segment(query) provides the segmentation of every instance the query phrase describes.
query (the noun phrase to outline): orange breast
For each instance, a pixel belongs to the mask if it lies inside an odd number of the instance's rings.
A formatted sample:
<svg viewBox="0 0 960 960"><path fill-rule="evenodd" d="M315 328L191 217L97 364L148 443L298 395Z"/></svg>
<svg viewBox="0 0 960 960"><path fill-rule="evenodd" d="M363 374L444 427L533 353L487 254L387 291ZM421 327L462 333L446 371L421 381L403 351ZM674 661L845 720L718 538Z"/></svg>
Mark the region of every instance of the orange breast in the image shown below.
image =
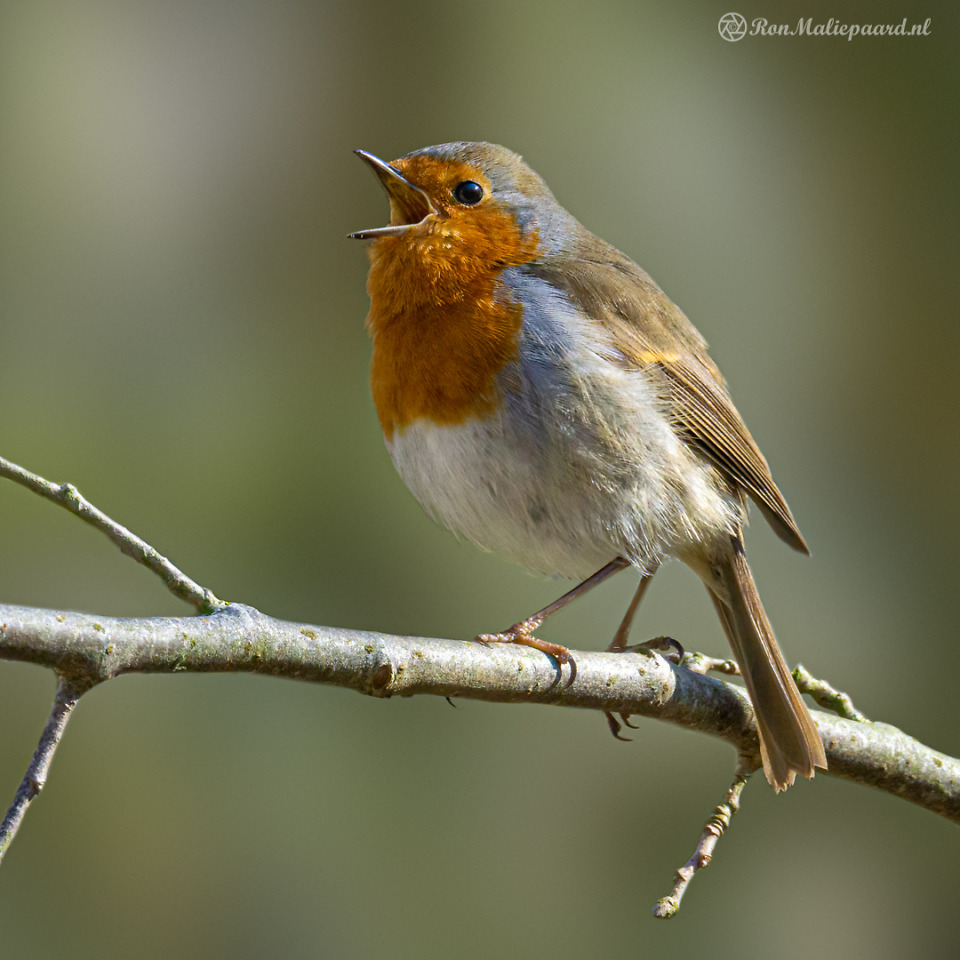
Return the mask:
<svg viewBox="0 0 960 960"><path fill-rule="evenodd" d="M537 247L536 236L523 236L508 212L492 207L482 210L456 211L405 235L381 237L371 245L368 290L372 304L367 325L373 340L371 388L382 429L387 439L416 420L423 418L439 425L455 425L485 415L501 405L494 378L517 354L523 307L497 291L497 280L505 267L533 261Z"/></svg>

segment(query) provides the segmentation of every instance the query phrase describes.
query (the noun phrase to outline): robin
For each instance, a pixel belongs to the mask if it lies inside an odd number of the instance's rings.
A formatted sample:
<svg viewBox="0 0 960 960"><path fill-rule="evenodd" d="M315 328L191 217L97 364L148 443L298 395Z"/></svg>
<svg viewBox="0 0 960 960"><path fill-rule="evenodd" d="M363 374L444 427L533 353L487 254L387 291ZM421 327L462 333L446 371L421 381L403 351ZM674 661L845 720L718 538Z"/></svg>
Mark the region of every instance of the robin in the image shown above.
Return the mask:
<svg viewBox="0 0 960 960"><path fill-rule="evenodd" d="M389 163L359 149L390 199L390 225L352 233L351 238L370 240L368 331L372 339L371 389L386 445L397 471L426 510L449 529L538 573L583 581L556 602L506 630L480 639L529 645L570 663L568 650L534 637L545 618L626 566L639 572L639 587L609 649L623 650L637 605L661 562L677 557L694 570L706 585L736 657L757 717L764 772L777 792L827 766L821 740L774 638L746 559L742 531L750 497L782 540L805 554L808 548L698 331L637 263L587 230L559 204L542 179L516 154L496 144L459 142L420 149Z"/></svg>

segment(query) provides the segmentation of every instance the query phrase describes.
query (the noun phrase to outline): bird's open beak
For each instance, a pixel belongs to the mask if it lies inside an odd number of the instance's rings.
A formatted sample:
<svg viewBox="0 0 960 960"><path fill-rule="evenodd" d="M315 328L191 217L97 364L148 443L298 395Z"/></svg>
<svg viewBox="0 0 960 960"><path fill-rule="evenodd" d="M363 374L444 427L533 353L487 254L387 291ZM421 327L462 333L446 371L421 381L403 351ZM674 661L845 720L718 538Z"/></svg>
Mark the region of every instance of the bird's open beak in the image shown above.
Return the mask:
<svg viewBox="0 0 960 960"><path fill-rule="evenodd" d="M374 155L358 148L354 152L370 165L386 191L390 204L390 222L389 226L362 230L347 235L351 239L374 239L380 237L401 234L411 227L422 222L429 216L436 214L437 210L426 193L403 177L396 169Z"/></svg>

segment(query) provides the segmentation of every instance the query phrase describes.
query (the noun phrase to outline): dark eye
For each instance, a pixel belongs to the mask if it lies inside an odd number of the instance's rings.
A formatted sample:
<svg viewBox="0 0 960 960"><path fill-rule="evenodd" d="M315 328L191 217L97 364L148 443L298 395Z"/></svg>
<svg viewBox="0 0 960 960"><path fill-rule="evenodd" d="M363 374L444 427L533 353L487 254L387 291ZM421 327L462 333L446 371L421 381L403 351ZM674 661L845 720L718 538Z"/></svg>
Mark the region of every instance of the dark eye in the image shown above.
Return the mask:
<svg viewBox="0 0 960 960"><path fill-rule="evenodd" d="M484 195L484 191L481 185L474 181L470 180L466 180L459 183L454 189L453 193L456 200L465 205L474 205L480 202Z"/></svg>

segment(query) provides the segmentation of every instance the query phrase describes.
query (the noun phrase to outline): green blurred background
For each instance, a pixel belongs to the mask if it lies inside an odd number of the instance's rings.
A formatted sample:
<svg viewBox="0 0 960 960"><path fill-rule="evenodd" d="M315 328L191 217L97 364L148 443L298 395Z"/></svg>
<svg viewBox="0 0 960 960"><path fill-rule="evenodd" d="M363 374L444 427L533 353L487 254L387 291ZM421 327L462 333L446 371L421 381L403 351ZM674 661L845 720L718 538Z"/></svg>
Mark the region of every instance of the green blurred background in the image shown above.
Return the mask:
<svg viewBox="0 0 960 960"><path fill-rule="evenodd" d="M293 620L456 638L504 626L553 598L565 584L541 582L432 526L391 470L368 395L364 249L344 234L386 222L386 202L353 147L390 157L448 139L488 139L521 151L575 216L639 260L703 330L813 549L812 560L789 552L759 520L748 537L752 562L786 654L851 693L860 708L955 756L960 750L956 704L958 472L958 18L955 3L770 3L738 7L750 20L933 21L926 39L750 38L728 44L716 30L730 3L554 0L399 3L9 0L0 20L1 455L80 490L220 595ZM614 742L599 715L423 699L379 702L334 689L250 676L125 677L93 692L79 707L44 792L0 871L0 927L5 957L287 958L692 955L801 958L816 947L854 959L945 956L956 944L956 828L896 799L824 777L775 798L758 779L746 792L745 809L671 925L649 919L730 777L732 752L707 739L646 722L629 745ZM187 609L92 530L18 486L0 484L2 601L134 616L184 614ZM38 667L0 663L0 800L12 797L47 711L54 679ZM691 647L726 652L706 594L684 568L661 573L638 619L637 638L669 632ZM633 587L624 576L557 618L546 637L594 649L607 643Z"/></svg>

